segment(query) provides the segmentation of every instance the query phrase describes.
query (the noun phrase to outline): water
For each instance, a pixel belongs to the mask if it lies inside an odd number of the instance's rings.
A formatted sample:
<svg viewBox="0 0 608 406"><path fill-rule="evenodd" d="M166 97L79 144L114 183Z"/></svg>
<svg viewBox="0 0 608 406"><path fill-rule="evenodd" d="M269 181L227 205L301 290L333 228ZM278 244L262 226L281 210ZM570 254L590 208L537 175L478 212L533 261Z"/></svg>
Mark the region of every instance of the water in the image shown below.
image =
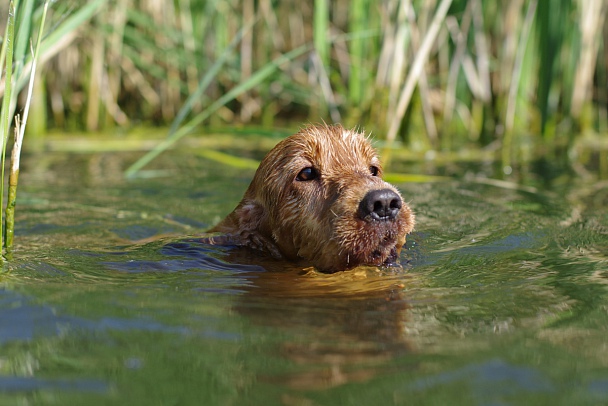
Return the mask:
<svg viewBox="0 0 608 406"><path fill-rule="evenodd" d="M545 183L531 180L538 189L518 188L508 184L489 185L467 175L452 181L398 185L417 214L418 226L402 256L403 272L366 268L330 275L303 270L252 253L202 245L194 238L234 207L251 179L252 172L223 166L190 153L169 153L153 164L150 178L124 181L120 173L135 156L115 153L73 154L54 153L24 160L17 213L16 252L0 291L0 404L136 404L275 405L452 404L481 405L536 404L599 404L608 402L608 231L608 185L564 178ZM458 165L449 170L465 174Z"/></svg>

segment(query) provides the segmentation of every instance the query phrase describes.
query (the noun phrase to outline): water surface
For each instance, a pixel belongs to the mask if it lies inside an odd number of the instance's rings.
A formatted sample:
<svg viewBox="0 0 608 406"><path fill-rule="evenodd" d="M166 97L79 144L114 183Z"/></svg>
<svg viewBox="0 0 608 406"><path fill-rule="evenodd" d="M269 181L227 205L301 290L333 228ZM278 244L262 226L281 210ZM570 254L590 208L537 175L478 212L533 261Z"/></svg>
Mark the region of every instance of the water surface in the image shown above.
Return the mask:
<svg viewBox="0 0 608 406"><path fill-rule="evenodd" d="M237 203L253 175L252 171L231 168L187 152L172 152L153 163L149 177L125 181L121 173L136 155L113 153L71 154L53 153L24 160L17 211L16 249L0 291L0 399L2 404L271 404L469 404L595 404L608 402L608 209L608 189L605 183L571 179L547 182L532 180L534 188L486 182L465 174L472 169L456 165L448 170L461 175L445 182L398 184L417 215L417 228L402 255L403 270L363 268L331 275L296 268L252 252L203 245L195 238L229 212Z"/></svg>

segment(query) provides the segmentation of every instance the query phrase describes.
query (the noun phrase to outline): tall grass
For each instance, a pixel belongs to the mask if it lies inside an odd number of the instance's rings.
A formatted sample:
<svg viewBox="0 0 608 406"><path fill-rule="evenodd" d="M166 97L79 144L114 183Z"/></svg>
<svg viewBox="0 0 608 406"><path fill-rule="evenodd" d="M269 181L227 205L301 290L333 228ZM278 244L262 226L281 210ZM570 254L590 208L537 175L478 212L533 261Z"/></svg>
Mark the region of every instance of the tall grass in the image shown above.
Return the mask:
<svg viewBox="0 0 608 406"><path fill-rule="evenodd" d="M481 148L493 150L506 167L529 158L533 151L552 145L567 148L581 138L580 133L605 135L608 124L608 49L606 42L606 0L562 0L558 1L518 0L499 2L488 0L388 0L380 2L365 0L316 0L312 2L257 0L181 0L175 1L107 0L91 22L79 30L78 35L45 65L42 75L49 113L47 127L65 130L101 130L138 125L173 125L167 139L155 154L200 126L252 124L296 126L292 122L327 120L362 125L378 138L400 141L414 151L438 150L453 151ZM52 21L57 25L101 0L91 3L55 3Z"/></svg>
<svg viewBox="0 0 608 406"><path fill-rule="evenodd" d="M91 5L84 7L62 22L58 21L54 31L43 42L43 33L50 0L40 3L33 0L15 0L9 2L6 8L8 10L5 31L2 40L2 47L0 53L2 103L0 110L0 135L2 139L0 168L0 208L4 207L5 161L11 130L15 134L11 157L6 209L0 217L0 248L2 252L1 259L10 258L13 245L15 211L19 173L19 161L33 97L38 63L40 59L48 59L66 45L65 38L96 11ZM23 104L16 113L20 93L24 93ZM91 3L99 7L103 1L98 1ZM27 91L21 92L27 83Z"/></svg>

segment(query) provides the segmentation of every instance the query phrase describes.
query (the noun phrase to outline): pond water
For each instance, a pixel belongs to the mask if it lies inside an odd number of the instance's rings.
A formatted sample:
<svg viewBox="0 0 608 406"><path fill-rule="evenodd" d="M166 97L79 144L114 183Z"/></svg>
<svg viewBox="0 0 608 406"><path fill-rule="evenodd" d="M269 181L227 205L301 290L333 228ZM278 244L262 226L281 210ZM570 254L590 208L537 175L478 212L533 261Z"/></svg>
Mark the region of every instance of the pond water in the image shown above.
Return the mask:
<svg viewBox="0 0 608 406"><path fill-rule="evenodd" d="M485 170L455 165L448 171L462 175L442 182L397 184L417 214L418 225L402 255L403 271L363 268L331 275L308 272L245 252L200 244L194 238L233 209L251 179L253 170L235 169L184 151L165 153L142 178L125 181L121 173L137 155L128 153L52 154L26 157L22 166L16 224L16 249L0 291L0 404L142 404L269 405L460 404L473 405L540 404L562 405L608 403L608 184L564 177L547 182L531 176L532 188L484 181L474 174ZM409 171L425 170L411 164Z"/></svg>

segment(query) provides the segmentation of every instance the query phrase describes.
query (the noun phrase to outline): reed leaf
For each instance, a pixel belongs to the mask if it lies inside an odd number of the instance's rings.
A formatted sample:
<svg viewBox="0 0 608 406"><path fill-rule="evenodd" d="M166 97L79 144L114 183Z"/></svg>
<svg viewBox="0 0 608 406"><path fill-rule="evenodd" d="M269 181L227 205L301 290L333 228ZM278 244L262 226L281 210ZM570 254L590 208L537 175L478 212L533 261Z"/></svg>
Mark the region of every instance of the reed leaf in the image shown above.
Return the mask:
<svg viewBox="0 0 608 406"><path fill-rule="evenodd" d="M30 74L30 79L26 101L23 111L23 117L21 121L18 120L15 129L15 140L11 156L10 172L9 177L9 185L5 215L5 245L6 253L9 258L12 251L14 236L14 226L15 222L14 218L17 192L20 162L20 156L31 103L34 86L34 82L36 75L36 70L46 17L50 0L45 0L43 7L43 11L38 31L38 35L33 53L32 66ZM28 11L31 13L31 7Z"/></svg>
<svg viewBox="0 0 608 406"><path fill-rule="evenodd" d="M3 42L3 47L6 46L5 57L5 87L1 110L0 111L0 134L2 137L2 158L0 162L2 165L0 172L0 208L3 207L4 198L4 163L10 128L10 120L12 116L11 112L12 84L14 44L15 32L15 20L16 6L18 6L18 2L9 2L8 18L6 32ZM4 246L3 239L3 232L0 232L0 250Z"/></svg>
<svg viewBox="0 0 608 406"><path fill-rule="evenodd" d="M451 4L452 0L442 0L438 8L428 31L418 51L400 95L395 114L391 121L387 136L387 140L390 144L395 140L398 130L401 125L415 87L439 30Z"/></svg>
<svg viewBox="0 0 608 406"><path fill-rule="evenodd" d="M342 121L347 125L361 125L394 141L398 132L407 147L419 150L439 148L446 151L493 146L497 159L514 163L523 158L522 151L553 144L567 147L578 134L572 124L600 135L608 127L604 62L607 53L602 31L606 25L607 2L600 0L539 1L533 20L527 20L526 12L536 0L493 1L489 0L388 0L380 2L365 0L320 0L299 4L262 0L188 0L157 2L93 0L89 2L54 2L50 35L42 39L41 62L65 49L39 84L45 86L57 129L79 129L85 126L87 106L93 106L101 129L141 122L154 125L170 125L168 141L183 131L189 116L204 117L210 126L274 124L278 120ZM40 1L21 0L17 12L33 9L33 19L18 13L13 61L13 96L26 85L31 59L22 40L40 16ZM312 56L295 61L272 78L243 91L258 69L304 44L314 44ZM94 94L95 86L87 87L94 42L97 50L97 66L108 79L109 88ZM255 18L259 20L240 47L225 53L240 30ZM101 13L93 29L75 30L97 12ZM4 52L0 52L0 63L5 66L6 41L2 41ZM243 92L228 100L224 97L235 88ZM434 122L442 123L437 134Z"/></svg>
<svg viewBox="0 0 608 406"><path fill-rule="evenodd" d="M533 19L536 12L537 0L532 0L529 4L527 9L526 16L520 38L513 69L513 76L509 90L506 112L505 123L505 134L503 138L502 155L502 163L503 167L508 167L512 165L512 149L513 129L515 116L517 97L519 91L521 75L526 48L528 44L528 39L532 24Z"/></svg>
<svg viewBox="0 0 608 406"><path fill-rule="evenodd" d="M40 51L40 60L47 60L51 55L60 51L56 48L60 43L62 48L68 45L64 40L72 36L74 32L92 17L109 0L93 0L68 16L42 39ZM29 80L29 70L31 67L31 56L29 57L30 61L26 63L22 74L17 78L16 91L20 92ZM25 39L26 44L28 43L29 37Z"/></svg>
<svg viewBox="0 0 608 406"><path fill-rule="evenodd" d="M249 169L254 170L258 168L259 162L255 160L240 157L232 155L209 149L198 151L198 155L204 158L229 166L241 169Z"/></svg>
<svg viewBox="0 0 608 406"><path fill-rule="evenodd" d="M48 34L41 44L41 55L44 55L52 47L59 42L61 38L67 36L87 22L106 4L108 0L93 0L89 2L85 2L83 6L71 14L50 32Z"/></svg>
<svg viewBox="0 0 608 406"><path fill-rule="evenodd" d="M248 26L241 29L239 32L214 63L205 74L201 78L198 84L196 91L189 96L173 121L169 130L167 137L171 137L173 133L175 133L187 115L190 114L195 103L199 102L206 90L218 73L221 68L232 54L236 46L242 39L246 32L250 31L255 23L255 21Z"/></svg>
<svg viewBox="0 0 608 406"><path fill-rule="evenodd" d="M265 80L283 64L307 52L311 48L307 45L304 45L278 57L254 73L248 80L237 85L198 114L182 127L138 160L127 169L125 173L126 177L132 177L142 168L184 136L190 133L200 124L212 114L227 103L233 100L241 94L259 84Z"/></svg>

